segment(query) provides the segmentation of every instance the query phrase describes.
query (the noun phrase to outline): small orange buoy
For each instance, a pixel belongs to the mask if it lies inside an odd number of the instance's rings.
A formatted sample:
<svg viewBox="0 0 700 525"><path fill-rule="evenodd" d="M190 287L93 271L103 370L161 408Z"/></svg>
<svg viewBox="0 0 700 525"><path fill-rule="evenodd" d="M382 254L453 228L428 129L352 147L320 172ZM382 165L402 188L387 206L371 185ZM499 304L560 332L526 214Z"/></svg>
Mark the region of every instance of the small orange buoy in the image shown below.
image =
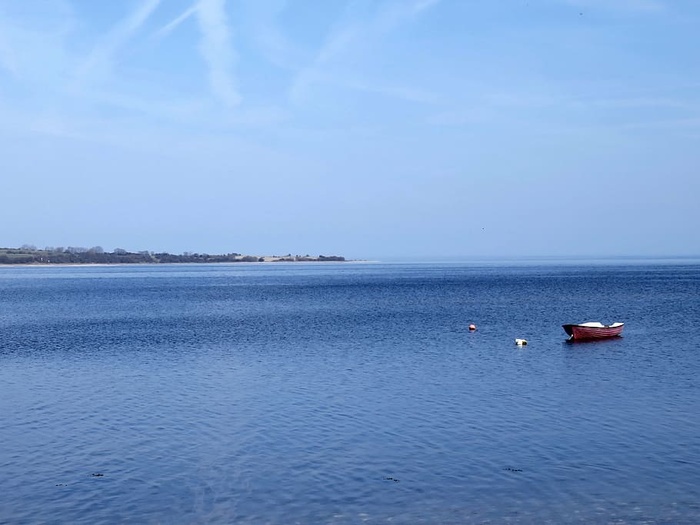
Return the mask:
<svg viewBox="0 0 700 525"><path fill-rule="evenodd" d="M468 328L469 328L470 331L474 331L476 330L476 326L474 324L470 324Z"/></svg>

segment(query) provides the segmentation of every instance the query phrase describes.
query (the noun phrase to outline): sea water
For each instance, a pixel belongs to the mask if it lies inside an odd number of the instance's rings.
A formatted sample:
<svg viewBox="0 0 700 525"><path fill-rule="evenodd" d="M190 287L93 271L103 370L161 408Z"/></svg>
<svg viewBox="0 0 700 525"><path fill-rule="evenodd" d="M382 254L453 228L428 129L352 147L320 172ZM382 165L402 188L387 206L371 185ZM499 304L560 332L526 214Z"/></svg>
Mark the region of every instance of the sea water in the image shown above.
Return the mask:
<svg viewBox="0 0 700 525"><path fill-rule="evenodd" d="M368 263L185 265L86 267L0 267L0 523L168 523L318 524L391 523L700 523L700 263L681 261L498 262L409 264ZM584 321L625 322L623 337L591 343L569 344L560 325ZM514 338L527 338L528 346L515 346Z"/></svg>

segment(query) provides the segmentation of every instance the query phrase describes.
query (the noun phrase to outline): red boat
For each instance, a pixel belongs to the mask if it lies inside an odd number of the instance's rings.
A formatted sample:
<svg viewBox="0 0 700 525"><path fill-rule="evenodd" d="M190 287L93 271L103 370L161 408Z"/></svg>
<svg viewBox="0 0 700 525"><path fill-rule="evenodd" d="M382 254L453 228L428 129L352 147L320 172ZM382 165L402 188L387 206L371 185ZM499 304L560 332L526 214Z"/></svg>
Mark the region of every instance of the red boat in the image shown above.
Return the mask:
<svg viewBox="0 0 700 525"><path fill-rule="evenodd" d="M599 322L587 322L579 324L568 324L562 325L566 333L570 336L570 340L589 340L616 337L620 335L624 327L624 323L618 322L608 325L604 325Z"/></svg>

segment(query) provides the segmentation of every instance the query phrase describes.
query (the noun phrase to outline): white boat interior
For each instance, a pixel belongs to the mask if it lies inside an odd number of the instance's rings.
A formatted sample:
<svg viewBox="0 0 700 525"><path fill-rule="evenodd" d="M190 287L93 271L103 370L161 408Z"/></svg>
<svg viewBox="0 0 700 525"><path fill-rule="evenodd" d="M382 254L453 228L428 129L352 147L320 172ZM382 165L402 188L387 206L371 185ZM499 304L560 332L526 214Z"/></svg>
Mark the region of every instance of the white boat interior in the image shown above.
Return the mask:
<svg viewBox="0 0 700 525"><path fill-rule="evenodd" d="M623 325L623 323L619 322L614 323L610 325L603 325L602 323L598 322L586 322L578 325L577 326L593 328L613 328L618 327Z"/></svg>

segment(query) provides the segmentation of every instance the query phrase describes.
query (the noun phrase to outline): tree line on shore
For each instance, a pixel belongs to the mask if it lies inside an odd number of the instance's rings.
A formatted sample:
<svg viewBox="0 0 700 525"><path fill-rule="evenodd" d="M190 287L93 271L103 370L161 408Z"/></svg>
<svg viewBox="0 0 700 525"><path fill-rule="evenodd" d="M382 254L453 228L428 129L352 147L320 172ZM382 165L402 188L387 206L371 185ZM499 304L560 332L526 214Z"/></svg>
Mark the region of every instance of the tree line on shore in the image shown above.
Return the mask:
<svg viewBox="0 0 700 525"><path fill-rule="evenodd" d="M211 263L254 262L345 261L345 257L320 255L316 257L308 255L259 256L245 255L238 253L216 254L216 255L187 252L180 254L160 253L148 251L131 252L121 248L115 248L112 252L108 252L99 246L89 248L77 247L47 247L43 249L38 249L31 245L24 245L19 248L0 248L0 264L127 264L148 263L152 264L165 263Z"/></svg>

